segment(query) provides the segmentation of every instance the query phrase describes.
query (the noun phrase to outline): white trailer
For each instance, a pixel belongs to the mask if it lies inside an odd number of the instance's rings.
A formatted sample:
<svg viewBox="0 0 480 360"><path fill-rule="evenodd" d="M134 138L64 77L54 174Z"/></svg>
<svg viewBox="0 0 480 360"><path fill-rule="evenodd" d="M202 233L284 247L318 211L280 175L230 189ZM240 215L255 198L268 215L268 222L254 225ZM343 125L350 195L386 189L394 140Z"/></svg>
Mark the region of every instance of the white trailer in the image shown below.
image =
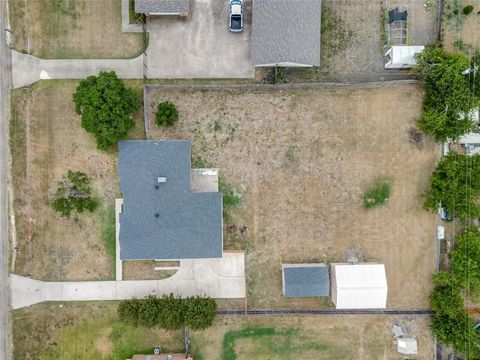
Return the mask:
<svg viewBox="0 0 480 360"><path fill-rule="evenodd" d="M407 69L412 68L416 64L415 55L416 54L424 50L424 46L416 46L398 45L396 46L390 46L386 48L385 57L385 69Z"/></svg>

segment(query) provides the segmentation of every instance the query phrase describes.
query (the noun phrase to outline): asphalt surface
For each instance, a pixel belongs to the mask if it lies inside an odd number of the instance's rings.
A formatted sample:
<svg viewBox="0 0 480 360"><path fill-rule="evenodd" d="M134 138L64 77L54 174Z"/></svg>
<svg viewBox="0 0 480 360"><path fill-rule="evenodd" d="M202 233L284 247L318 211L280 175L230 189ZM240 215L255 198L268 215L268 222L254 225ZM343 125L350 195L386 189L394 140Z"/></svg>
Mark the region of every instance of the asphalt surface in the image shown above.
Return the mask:
<svg viewBox="0 0 480 360"><path fill-rule="evenodd" d="M8 210L7 212L8 197L7 193L8 171L8 144L7 140L8 122L8 103L12 80L11 75L11 57L10 50L6 43L6 23L5 19L6 13L6 1L0 1L0 284L0 359L10 359L10 324L8 308L9 306L9 296L8 255L9 243L7 222Z"/></svg>

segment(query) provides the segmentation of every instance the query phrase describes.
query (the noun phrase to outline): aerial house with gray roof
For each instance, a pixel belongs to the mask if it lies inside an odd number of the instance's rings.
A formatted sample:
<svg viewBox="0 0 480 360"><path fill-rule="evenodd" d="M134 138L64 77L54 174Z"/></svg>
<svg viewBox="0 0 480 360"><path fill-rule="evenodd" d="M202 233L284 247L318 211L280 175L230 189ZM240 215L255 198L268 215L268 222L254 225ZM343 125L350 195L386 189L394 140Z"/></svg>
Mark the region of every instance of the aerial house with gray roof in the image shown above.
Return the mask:
<svg viewBox="0 0 480 360"><path fill-rule="evenodd" d="M223 254L223 220L222 195L218 190L218 186L202 186L202 181L195 181L196 186L192 192L191 176L198 176L204 179L213 174L215 179L219 179L215 169L201 169L191 172L190 145L189 141L141 141L120 141L118 169L120 178L120 190L123 194L123 208L120 217L119 243L120 243L120 260L171 260L213 258L221 258Z"/></svg>
<svg viewBox="0 0 480 360"><path fill-rule="evenodd" d="M253 0L253 6L251 44L251 59L254 66L263 67L283 66L288 67L311 67L320 65L320 40L321 6L321 0Z"/></svg>
<svg viewBox="0 0 480 360"><path fill-rule="evenodd" d="M189 12L189 0L134 0L135 4L135 12L151 16L172 15L187 16Z"/></svg>

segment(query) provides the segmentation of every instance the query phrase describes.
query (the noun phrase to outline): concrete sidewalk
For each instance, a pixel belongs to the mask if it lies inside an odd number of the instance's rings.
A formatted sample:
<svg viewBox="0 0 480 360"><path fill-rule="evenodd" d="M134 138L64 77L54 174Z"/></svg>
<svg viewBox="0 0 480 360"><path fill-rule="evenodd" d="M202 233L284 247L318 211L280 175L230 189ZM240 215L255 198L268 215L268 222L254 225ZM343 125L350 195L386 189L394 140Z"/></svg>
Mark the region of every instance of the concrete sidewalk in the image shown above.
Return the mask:
<svg viewBox="0 0 480 360"><path fill-rule="evenodd" d="M13 87L17 88L29 85L41 79L82 79L91 75L97 75L101 71L115 71L120 78L127 79L139 79L143 78L143 54L133 59L42 59L12 50L12 65Z"/></svg>
<svg viewBox="0 0 480 360"><path fill-rule="evenodd" d="M218 259L184 260L180 261L180 268L177 273L167 279L159 280L97 281L63 282L46 282L11 274L10 274L12 295L11 304L12 308L16 309L47 301L84 301L107 300L120 300L134 298L143 298L149 295L163 296L171 293L184 297L198 295L214 298L244 298L246 294L246 289L244 265L244 254L240 252L231 253L225 252L223 258Z"/></svg>

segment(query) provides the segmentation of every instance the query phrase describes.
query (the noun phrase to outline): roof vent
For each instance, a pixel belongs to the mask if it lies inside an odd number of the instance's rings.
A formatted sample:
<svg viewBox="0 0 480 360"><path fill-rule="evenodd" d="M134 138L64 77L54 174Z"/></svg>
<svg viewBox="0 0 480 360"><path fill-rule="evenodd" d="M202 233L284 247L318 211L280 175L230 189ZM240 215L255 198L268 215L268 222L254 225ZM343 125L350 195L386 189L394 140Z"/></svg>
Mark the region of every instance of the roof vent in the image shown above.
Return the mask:
<svg viewBox="0 0 480 360"><path fill-rule="evenodd" d="M154 217L155 215L155 218L159 218L160 214L159 213L155 213Z"/></svg>
<svg viewBox="0 0 480 360"><path fill-rule="evenodd" d="M166 183L167 179L166 177L157 177L157 183Z"/></svg>

